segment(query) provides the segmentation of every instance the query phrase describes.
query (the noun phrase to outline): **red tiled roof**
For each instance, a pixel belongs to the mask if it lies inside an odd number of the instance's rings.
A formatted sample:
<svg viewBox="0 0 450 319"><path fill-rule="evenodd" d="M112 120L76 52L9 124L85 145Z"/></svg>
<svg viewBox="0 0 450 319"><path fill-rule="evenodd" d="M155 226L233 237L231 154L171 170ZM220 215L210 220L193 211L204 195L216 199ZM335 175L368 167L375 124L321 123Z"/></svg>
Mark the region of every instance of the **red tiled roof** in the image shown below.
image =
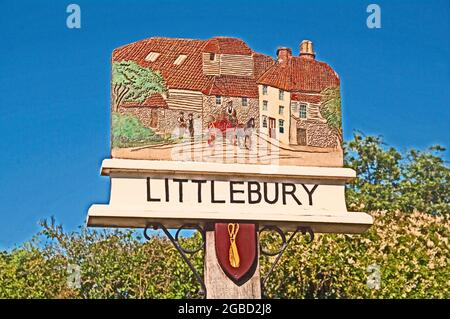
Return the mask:
<svg viewBox="0 0 450 319"><path fill-rule="evenodd" d="M295 93L291 93L291 100L294 101L299 101L304 102L317 104L321 102L321 95L313 95L294 92Z"/></svg>
<svg viewBox="0 0 450 319"><path fill-rule="evenodd" d="M254 79L249 77L229 76L218 76L213 78L209 85L201 92L207 95L216 95L237 97L241 97L258 98L258 88L256 84Z"/></svg>
<svg viewBox="0 0 450 319"><path fill-rule="evenodd" d="M319 92L327 87L339 85L339 79L335 72L325 63L298 57L292 57L285 66L280 65L269 56L253 52L244 41L234 38L218 37L207 40L202 40L163 38L156 37L129 44L114 50L112 60L116 61L131 60L144 67L150 68L156 71L160 71L165 80L167 88L209 92L208 94L217 94L235 96L246 96L250 97L257 96L257 84L264 84L280 88L287 91L312 92ZM254 77L247 77L221 76L217 77L204 74L202 55L205 52L252 55L254 62ZM152 52L161 53L152 63L145 58ZM181 63L175 66L174 61L181 55L187 55L186 59Z"/></svg>
<svg viewBox="0 0 450 319"><path fill-rule="evenodd" d="M164 108L168 108L166 101L161 94L157 93L153 94L149 97L142 103L141 104L134 102L126 102L121 105L121 107L126 107L124 108L131 107L145 107L156 108L160 107Z"/></svg>
<svg viewBox="0 0 450 319"><path fill-rule="evenodd" d="M275 63L274 59L272 57L262 54L258 53L254 53L253 55L254 67L254 75L257 80L269 67L270 67Z"/></svg>
<svg viewBox="0 0 450 319"><path fill-rule="evenodd" d="M292 57L284 64L276 63L271 67L258 79L257 83L276 87L288 91L319 92L328 87L334 87L339 86L339 78L330 66L326 63L310 59L299 57Z"/></svg>
<svg viewBox="0 0 450 319"><path fill-rule="evenodd" d="M202 53L207 41L201 40L162 38L150 38L124 46L113 51L112 61L132 60L144 67L150 68L154 70L160 71L165 80L166 84L168 88L201 91L209 81L209 78L203 74L202 65ZM162 54L153 62L144 60L150 52L157 52ZM179 65L175 65L174 61L182 54L188 57Z"/></svg>
<svg viewBox="0 0 450 319"><path fill-rule="evenodd" d="M237 38L225 37L215 37L208 40L204 49L204 53L205 52L220 54L225 54L246 55L251 55L253 52L243 40Z"/></svg>
<svg viewBox="0 0 450 319"><path fill-rule="evenodd" d="M112 60L115 61L130 60L134 61L143 67L147 67L161 72L168 88L190 90L206 92L211 95L240 96L254 97L258 96L256 77L217 76L205 75L203 72L203 66L202 53L205 52L246 55L254 54L244 41L234 38L217 37L207 40L176 39L166 38L151 38L130 44L114 50ZM255 71L261 74L270 64L271 58L267 56L257 54L255 66ZM146 60L146 58L150 52L162 53L153 62ZM180 64L175 66L174 61L182 54L188 57Z"/></svg>

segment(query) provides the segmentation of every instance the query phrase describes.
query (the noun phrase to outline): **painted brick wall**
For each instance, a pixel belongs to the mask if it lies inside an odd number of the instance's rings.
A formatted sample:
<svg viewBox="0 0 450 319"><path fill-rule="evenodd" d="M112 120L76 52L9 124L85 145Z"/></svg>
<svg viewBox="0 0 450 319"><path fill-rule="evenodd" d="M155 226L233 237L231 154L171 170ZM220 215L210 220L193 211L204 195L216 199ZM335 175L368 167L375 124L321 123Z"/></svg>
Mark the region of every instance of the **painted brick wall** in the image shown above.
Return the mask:
<svg viewBox="0 0 450 319"><path fill-rule="evenodd" d="M338 140L338 136L329 128L328 124L315 120L304 120L296 119L296 127L306 129L307 141L307 145L309 146L327 148L337 148L339 145Z"/></svg>
<svg viewBox="0 0 450 319"><path fill-rule="evenodd" d="M255 120L255 124L258 129L259 125L259 104L257 98L248 98L248 106L242 106L242 98L238 97L222 97L222 105L216 105L216 96L203 95L203 127L206 128L208 124L208 122L212 120L211 116L217 119L221 112L225 110L227 102L232 100L233 106L236 110L239 123L246 124L249 119L253 117Z"/></svg>
<svg viewBox="0 0 450 319"><path fill-rule="evenodd" d="M152 114L151 113L152 108L146 107L120 107L118 111L120 114L125 115L131 115L139 119L143 126L150 128Z"/></svg>

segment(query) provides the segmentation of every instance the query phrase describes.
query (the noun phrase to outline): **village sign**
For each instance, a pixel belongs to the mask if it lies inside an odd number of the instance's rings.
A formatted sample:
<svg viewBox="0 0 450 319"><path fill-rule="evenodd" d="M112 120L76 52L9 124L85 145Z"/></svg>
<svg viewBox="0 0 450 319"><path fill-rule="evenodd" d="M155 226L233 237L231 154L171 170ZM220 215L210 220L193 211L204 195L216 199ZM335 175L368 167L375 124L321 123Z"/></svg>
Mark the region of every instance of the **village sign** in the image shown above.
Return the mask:
<svg viewBox="0 0 450 319"><path fill-rule="evenodd" d="M217 37L206 40L176 39L154 37L115 49L112 56L111 111L111 157L102 162L101 174L111 178L110 202L105 205L92 205L88 211L87 224L94 227L144 228L146 237L150 228L162 229L191 268L208 298L225 297L261 297L258 257L260 253L277 255L276 264L292 238L298 233L309 234L311 240L315 233L362 233L372 225L372 217L362 212L347 212L345 200L345 184L355 178L355 171L343 167L340 81L336 72L324 62L317 62L312 42L307 40L301 42L298 56L293 56L291 48L279 47L276 58L253 51L245 42L237 38ZM184 249L178 240L180 229L199 229L205 244L205 272L203 277L193 266L186 254L198 251ZM260 250L258 234L262 231L275 231L283 240L283 246L276 253ZM174 236L169 232L170 228L179 229Z"/></svg>

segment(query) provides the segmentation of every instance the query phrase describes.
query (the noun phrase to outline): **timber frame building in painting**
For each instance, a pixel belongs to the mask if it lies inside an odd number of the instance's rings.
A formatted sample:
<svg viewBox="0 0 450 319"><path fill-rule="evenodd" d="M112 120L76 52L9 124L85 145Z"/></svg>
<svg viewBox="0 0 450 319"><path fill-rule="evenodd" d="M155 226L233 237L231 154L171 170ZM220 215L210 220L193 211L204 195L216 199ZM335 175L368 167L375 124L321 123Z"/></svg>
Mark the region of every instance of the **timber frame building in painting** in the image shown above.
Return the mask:
<svg viewBox="0 0 450 319"><path fill-rule="evenodd" d="M279 145L306 152L342 152L341 145L342 134L340 125L341 121L339 89L339 77L328 64L316 60L311 41L305 40L300 45L299 55L294 57L290 48L278 48L276 60L270 56L255 52L241 39L226 37L216 37L206 40L198 40L155 37L126 45L113 51L112 63L131 61L142 67L159 73L164 81L166 91L152 94L140 102L124 101L114 107L114 111L122 115L128 115L138 118L142 125L161 135L171 134L188 115L196 121L203 131L208 129L212 123L234 112L235 120L243 125L252 122L260 137L269 140L276 140ZM330 123L323 103L325 92L333 89L337 91L338 105L334 110L338 125ZM338 163L331 166L341 166L341 155Z"/></svg>

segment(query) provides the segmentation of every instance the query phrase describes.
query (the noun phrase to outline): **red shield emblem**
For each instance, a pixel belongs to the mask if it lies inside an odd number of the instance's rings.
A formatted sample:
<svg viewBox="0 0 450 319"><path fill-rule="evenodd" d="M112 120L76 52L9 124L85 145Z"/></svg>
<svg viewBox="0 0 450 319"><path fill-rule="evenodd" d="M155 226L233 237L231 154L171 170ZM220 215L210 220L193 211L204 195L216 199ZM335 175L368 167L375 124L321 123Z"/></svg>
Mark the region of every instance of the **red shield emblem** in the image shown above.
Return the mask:
<svg viewBox="0 0 450 319"><path fill-rule="evenodd" d="M225 274L238 285L241 285L251 278L256 269L258 252L257 254L256 226L253 224L235 224L219 223L215 225L215 240L216 254L220 265Z"/></svg>

